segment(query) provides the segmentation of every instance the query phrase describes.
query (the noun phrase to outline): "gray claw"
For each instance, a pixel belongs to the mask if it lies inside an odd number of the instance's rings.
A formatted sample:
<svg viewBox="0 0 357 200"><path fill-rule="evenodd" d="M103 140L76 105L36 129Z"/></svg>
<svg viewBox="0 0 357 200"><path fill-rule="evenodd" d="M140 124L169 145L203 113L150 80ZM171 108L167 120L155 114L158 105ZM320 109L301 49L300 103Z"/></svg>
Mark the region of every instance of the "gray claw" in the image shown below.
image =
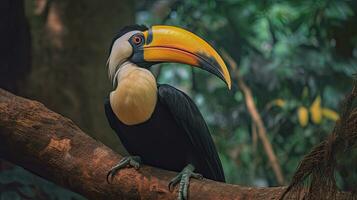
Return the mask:
<svg viewBox="0 0 357 200"><path fill-rule="evenodd" d="M204 177L200 174L196 173L193 172L195 168L194 167L193 165L189 164L176 176L170 181L169 186L169 190L171 191L174 186L178 183L179 183L178 200L187 200L188 194L188 190L190 182L190 178L202 179Z"/></svg>
<svg viewBox="0 0 357 200"><path fill-rule="evenodd" d="M111 181L112 179L117 172L118 171L121 169L128 167L134 167L137 171L140 167L141 162L141 158L138 156L126 156L120 160L120 162L113 167L111 169L107 174L107 183L111 184L109 183L112 182L108 180L110 179Z"/></svg>

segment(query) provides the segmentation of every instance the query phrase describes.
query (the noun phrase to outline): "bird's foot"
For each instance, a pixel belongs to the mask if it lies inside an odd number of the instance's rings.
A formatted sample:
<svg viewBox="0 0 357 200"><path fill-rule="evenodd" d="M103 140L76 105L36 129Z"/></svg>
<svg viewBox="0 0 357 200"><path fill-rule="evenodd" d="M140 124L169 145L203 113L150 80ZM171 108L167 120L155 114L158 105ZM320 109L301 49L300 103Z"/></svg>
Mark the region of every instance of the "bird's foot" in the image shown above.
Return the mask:
<svg viewBox="0 0 357 200"><path fill-rule="evenodd" d="M111 169L107 174L107 182L110 183L109 179L112 180L112 179L119 170L128 167L134 167L137 171L140 167L141 162L141 158L138 156L126 156L120 160L120 162L113 167Z"/></svg>
<svg viewBox="0 0 357 200"><path fill-rule="evenodd" d="M202 175L198 173L194 173L194 169L195 169L193 165L189 164L175 177L170 181L169 185L169 189L171 192L171 188L175 186L175 185L179 183L178 200L187 200L189 184L190 178L203 179L203 177Z"/></svg>

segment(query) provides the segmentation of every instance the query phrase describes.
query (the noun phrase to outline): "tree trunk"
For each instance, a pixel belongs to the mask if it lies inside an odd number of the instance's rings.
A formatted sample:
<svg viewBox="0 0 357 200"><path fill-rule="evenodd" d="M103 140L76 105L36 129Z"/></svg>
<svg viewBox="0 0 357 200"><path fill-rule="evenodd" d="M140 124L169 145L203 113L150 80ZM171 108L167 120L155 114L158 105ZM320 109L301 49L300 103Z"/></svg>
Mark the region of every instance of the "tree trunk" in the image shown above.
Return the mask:
<svg viewBox="0 0 357 200"><path fill-rule="evenodd" d="M94 0L38 0L34 1L27 1L27 11L30 22L33 39L33 68L25 88L26 96L33 98L45 103L51 108L59 111L63 114L70 117L77 123L89 134L118 150L119 144L117 136L110 129L106 121L103 106L104 98L108 95L111 88L107 76L106 64L110 43L113 36L122 26L134 23L134 6L131 0L110 0L105 2Z"/></svg>

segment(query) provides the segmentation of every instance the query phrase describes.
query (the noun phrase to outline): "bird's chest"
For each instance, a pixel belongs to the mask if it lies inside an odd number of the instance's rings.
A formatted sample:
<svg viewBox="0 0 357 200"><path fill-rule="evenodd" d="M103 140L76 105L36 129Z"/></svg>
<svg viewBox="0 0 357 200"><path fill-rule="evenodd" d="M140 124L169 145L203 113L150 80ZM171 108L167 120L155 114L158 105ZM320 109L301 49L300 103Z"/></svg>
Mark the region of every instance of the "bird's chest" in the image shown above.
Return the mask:
<svg viewBox="0 0 357 200"><path fill-rule="evenodd" d="M119 136L123 141L124 145L127 146L128 150L132 149L136 153L145 153L140 151L159 153L163 150L168 151L168 147L176 146L176 143L181 141L183 142L185 133L180 130L171 114L162 104L158 102L156 106L155 110L150 119L143 123L136 125L129 126L119 122L121 131Z"/></svg>
<svg viewBox="0 0 357 200"><path fill-rule="evenodd" d="M158 101L153 114L150 119L143 123L135 125L127 125L116 119L116 131L123 144L131 155L137 155L141 156L144 162L151 165L163 167L164 164L168 166L165 168L176 170L171 168L174 166L181 167L186 164L187 155L190 154L190 143L184 131L178 127L174 119L169 110Z"/></svg>

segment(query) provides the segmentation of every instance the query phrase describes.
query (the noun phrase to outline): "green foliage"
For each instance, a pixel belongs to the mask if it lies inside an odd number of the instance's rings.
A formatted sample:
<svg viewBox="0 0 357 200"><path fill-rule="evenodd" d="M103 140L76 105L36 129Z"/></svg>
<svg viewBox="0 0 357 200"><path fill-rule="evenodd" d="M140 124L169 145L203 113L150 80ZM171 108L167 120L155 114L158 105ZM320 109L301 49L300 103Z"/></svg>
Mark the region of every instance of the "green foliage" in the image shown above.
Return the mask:
<svg viewBox="0 0 357 200"><path fill-rule="evenodd" d="M241 75L252 90L255 102L267 128L268 134L287 181L291 178L301 158L315 145L325 138L332 130L335 121L321 113L323 109L338 111L338 104L351 88L352 76L357 70L357 20L356 13L357 3L352 1L330 0L273 1L223 0L219 1L209 0L194 0L190 1L181 1L171 9L164 21L153 18L154 14L144 11L146 18L138 22L150 25L163 23L184 27L196 33L212 43L219 50L225 49L238 64ZM218 147L228 181L232 183L240 183L250 185L277 185L276 179L259 139L255 149L252 136L251 120L244 103L244 98L236 84L236 74L231 74L233 81L233 91L228 91L218 79L198 70L192 70L188 67L173 68L164 66L159 80L174 85L189 93L197 102L211 129ZM303 106L308 110L308 122L306 126L300 125L297 110ZM350 181L339 178L339 184L348 189ZM312 120L316 112L322 114L321 121ZM321 103L311 108L316 97L321 97ZM277 106L273 102L279 98L285 105Z"/></svg>

